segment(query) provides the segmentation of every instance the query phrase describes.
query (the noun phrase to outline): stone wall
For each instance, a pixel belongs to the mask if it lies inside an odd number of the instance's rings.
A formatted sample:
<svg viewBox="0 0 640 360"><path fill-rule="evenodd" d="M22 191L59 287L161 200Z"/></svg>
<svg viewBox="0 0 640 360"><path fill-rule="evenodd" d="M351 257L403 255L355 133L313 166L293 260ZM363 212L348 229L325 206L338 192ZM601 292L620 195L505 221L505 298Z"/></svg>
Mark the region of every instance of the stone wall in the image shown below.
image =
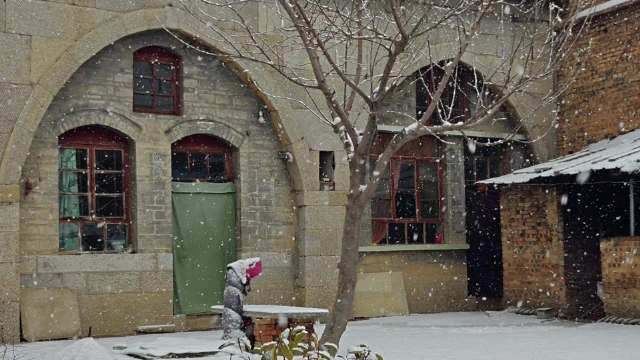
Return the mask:
<svg viewBox="0 0 640 360"><path fill-rule="evenodd" d="M640 22L636 21L640 14L640 7L637 3L626 8L590 18L582 32L575 30L578 35L574 50L568 54L559 73L559 84L571 82L571 86L565 92L561 103L559 117L558 145L560 154L568 154L579 150L588 144L626 132L640 128L640 64L637 60L640 56Z"/></svg>
<svg viewBox="0 0 640 360"><path fill-rule="evenodd" d="M604 294L605 314L628 318L640 318L640 238L636 237L627 237L621 238L606 239L601 241L600 246L602 265L602 279Z"/></svg>
<svg viewBox="0 0 640 360"><path fill-rule="evenodd" d="M213 57L188 49L165 32L149 32L125 38L106 48L80 68L55 98L38 129L23 171L23 178L32 182L33 190L23 199L20 220L21 283L23 287L67 287L77 290L80 297L84 335L92 325L94 335L109 335L131 333L136 326L167 321L172 315L172 214L170 186L171 180L171 143L187 135L205 133L217 136L237 147L236 172L238 219L238 256L262 256L266 274L257 280L250 301L289 304L294 301L294 203L285 163L278 156L279 145L271 126L257 122L258 112L262 105L223 64ZM134 172L134 249L140 254L76 255L58 254L58 183L57 136L69 129L90 124L108 126L122 132L132 139L131 149ZM179 116L132 113L132 55L135 50L148 45L159 45L173 48L183 60L183 114ZM106 309L119 302L122 316L106 316Z"/></svg>
<svg viewBox="0 0 640 360"><path fill-rule="evenodd" d="M410 313L424 313L469 310L475 303L467 298L467 278L466 255L465 250L417 251L362 252L361 263L359 267L359 272L366 273L397 272L402 273L406 294L399 294L406 296Z"/></svg>
<svg viewBox="0 0 640 360"><path fill-rule="evenodd" d="M530 185L508 187L501 189L501 218L504 300L507 305L521 305L529 307L550 306L560 308L566 301L564 272L562 224L559 191L549 187Z"/></svg>

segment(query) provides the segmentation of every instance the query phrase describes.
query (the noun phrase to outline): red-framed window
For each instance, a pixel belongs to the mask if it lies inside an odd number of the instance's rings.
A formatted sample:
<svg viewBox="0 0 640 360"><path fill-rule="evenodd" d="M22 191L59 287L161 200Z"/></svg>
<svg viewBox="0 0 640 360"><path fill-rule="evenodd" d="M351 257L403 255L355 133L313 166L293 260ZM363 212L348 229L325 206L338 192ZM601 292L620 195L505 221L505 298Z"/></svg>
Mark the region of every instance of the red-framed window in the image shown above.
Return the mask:
<svg viewBox="0 0 640 360"><path fill-rule="evenodd" d="M459 66L452 75L444 91L437 104L436 110L429 121L430 124L437 124L441 123L445 120L451 123L464 122L468 120L471 116L473 108L472 106L475 101L475 94L479 91L483 91L482 86L477 74L471 70L463 66ZM416 72L416 118L420 119L428 107L432 100L432 96L444 74L442 66L436 65L432 65L421 69ZM474 89L476 86L478 90Z"/></svg>
<svg viewBox="0 0 640 360"><path fill-rule="evenodd" d="M64 251L107 252L122 252L130 248L131 227L129 182L130 178L129 155L129 141L125 136L103 127L93 126L85 126L68 131L59 137L59 250Z"/></svg>
<svg viewBox="0 0 640 360"><path fill-rule="evenodd" d="M139 49L134 53L133 70L133 111L140 112L180 115L181 111L181 98L180 93L181 71L181 61L180 57L169 50L161 47L152 46Z"/></svg>
<svg viewBox="0 0 640 360"><path fill-rule="evenodd" d="M373 234L372 242L377 245L416 244L442 243L444 238L442 223L444 219L443 207L444 195L442 163L436 153L432 139L428 138L422 138L415 142L405 145L391 161L381 179L371 203L372 224ZM378 153L376 149L381 150L392 136L388 134L382 134L376 141L370 159L370 168L374 169Z"/></svg>
<svg viewBox="0 0 640 360"><path fill-rule="evenodd" d="M172 146L172 180L178 182L211 182L220 183L233 181L232 151L232 147L223 141L213 136L201 134L196 134L184 138L176 142Z"/></svg>

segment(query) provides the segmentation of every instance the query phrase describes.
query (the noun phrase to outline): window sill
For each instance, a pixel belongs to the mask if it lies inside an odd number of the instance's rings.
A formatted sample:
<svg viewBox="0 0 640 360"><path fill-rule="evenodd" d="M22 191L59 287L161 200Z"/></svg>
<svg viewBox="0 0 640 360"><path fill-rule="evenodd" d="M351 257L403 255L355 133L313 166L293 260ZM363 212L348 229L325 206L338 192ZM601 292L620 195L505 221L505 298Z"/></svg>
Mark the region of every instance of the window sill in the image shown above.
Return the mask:
<svg viewBox="0 0 640 360"><path fill-rule="evenodd" d="M390 245L368 246L359 246L359 252L391 252L414 251L446 251L469 250L469 244L417 244L413 245Z"/></svg>

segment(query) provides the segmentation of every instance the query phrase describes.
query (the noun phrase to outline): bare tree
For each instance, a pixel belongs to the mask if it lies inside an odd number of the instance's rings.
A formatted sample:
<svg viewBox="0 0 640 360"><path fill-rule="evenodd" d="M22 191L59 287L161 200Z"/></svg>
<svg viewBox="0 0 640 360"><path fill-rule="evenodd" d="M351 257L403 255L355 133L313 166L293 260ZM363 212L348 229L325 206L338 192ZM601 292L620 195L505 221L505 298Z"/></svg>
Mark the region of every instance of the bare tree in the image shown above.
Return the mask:
<svg viewBox="0 0 640 360"><path fill-rule="evenodd" d="M212 52L221 59L249 61L271 69L300 89L303 96L291 99L305 105L319 120L331 126L344 145L350 173L339 270L337 297L321 342L338 342L351 315L359 261L358 242L363 215L392 156L404 145L422 136L430 135L441 139L441 133L456 131L465 136L466 131L486 122L497 121L495 114L512 96L525 96L531 87L552 77L563 55L572 44L572 25L561 7L547 0L287 0L181 0L183 7L206 26L222 46ZM476 44L487 24L508 24L502 46L504 50L495 68L480 75L474 68L464 80L460 75L464 55L478 50ZM385 102L405 85L423 81L428 95L424 110L419 115L389 109ZM400 118L406 126L391 139L370 170L367 163L383 118ZM255 19L255 13L246 10L257 5L269 13L276 24L269 29L262 28ZM470 115L463 121L457 118L454 103L457 96L470 98ZM541 97L536 108L530 109L530 114L552 103L563 88L557 86ZM411 69L418 63L424 66L417 76ZM443 43L449 55L442 62Z"/></svg>

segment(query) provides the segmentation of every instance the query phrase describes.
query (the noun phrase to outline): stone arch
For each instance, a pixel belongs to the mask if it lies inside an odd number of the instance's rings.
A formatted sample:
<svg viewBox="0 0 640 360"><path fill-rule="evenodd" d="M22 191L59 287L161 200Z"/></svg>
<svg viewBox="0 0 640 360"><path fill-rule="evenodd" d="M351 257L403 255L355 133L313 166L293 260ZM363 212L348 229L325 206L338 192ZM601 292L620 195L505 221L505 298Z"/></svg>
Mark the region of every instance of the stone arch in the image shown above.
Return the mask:
<svg viewBox="0 0 640 360"><path fill-rule="evenodd" d="M119 113L112 110L96 109L78 109L71 113L67 114L58 120L55 129L55 135L58 136L72 129L83 126L92 125L101 125L116 130L125 135L134 141L137 140L142 130L142 126L131 119Z"/></svg>
<svg viewBox="0 0 640 360"><path fill-rule="evenodd" d="M202 134L212 135L224 140L236 148L240 148L245 139L245 135L239 131L228 125L214 120L185 120L165 130L165 134L171 144L178 140L191 135Z"/></svg>
<svg viewBox="0 0 640 360"><path fill-rule="evenodd" d="M528 139L532 136L538 136L530 124L520 121L523 119L521 115L525 110L525 106L514 98L510 98L502 105L510 116L515 125L520 126L519 133L523 135ZM470 53L465 53L460 61L460 65L471 70L475 70L482 79L485 74L492 73L495 69L488 64L473 57ZM418 61L408 68L405 82L409 80L413 74L415 74L420 70L430 65ZM450 59L455 54L451 53L450 49L439 51L440 57L433 56L434 61L430 64L442 63ZM538 145L535 143L526 143L536 158L540 159L545 157L540 148L547 145ZM501 91L490 85L489 89L499 95Z"/></svg>
<svg viewBox="0 0 640 360"><path fill-rule="evenodd" d="M215 39L211 38L205 26L185 12L175 7L165 7L153 9L143 9L115 16L102 23L71 45L37 81L16 122L7 143L5 150L9 149L12 151L4 151L0 165L0 184L18 184L20 175L20 169L25 161L35 133L49 105L68 79L79 69L81 65L107 46L124 37L144 31L165 28L180 32L196 38L205 45L214 49L221 48ZM280 115L272 99L258 88L257 83L275 83L277 75L265 69L249 72L250 64L241 64L228 59L223 59L225 63L236 75L239 79L264 105L281 146L295 153L296 148L292 146L286 128L282 123ZM301 179L298 161L288 164L295 188L302 189L304 185Z"/></svg>

